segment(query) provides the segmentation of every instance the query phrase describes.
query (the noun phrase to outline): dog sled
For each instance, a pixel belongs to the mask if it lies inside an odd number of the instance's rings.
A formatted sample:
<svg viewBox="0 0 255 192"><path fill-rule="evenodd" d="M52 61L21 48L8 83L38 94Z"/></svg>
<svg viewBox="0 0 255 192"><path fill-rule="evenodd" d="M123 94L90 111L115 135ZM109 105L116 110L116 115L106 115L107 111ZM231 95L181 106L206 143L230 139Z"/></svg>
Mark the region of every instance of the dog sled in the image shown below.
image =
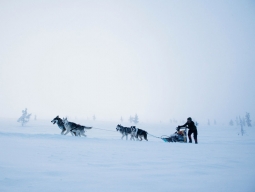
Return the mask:
<svg viewBox="0 0 255 192"><path fill-rule="evenodd" d="M186 130L182 130L181 132L181 130L177 128L177 131L173 134L169 136L164 135L160 137L162 138L161 139L165 142L176 142L187 143L187 128L184 129Z"/></svg>

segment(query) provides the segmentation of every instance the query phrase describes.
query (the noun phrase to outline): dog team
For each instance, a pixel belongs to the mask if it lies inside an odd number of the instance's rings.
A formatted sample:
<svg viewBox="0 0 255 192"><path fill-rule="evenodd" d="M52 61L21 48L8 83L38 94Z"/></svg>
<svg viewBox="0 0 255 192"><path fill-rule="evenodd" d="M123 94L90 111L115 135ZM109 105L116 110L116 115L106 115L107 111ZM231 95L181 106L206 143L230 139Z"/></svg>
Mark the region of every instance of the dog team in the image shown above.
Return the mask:
<svg viewBox="0 0 255 192"><path fill-rule="evenodd" d="M148 141L147 137L148 133L145 131L141 129L137 128L134 126L129 127L125 127L119 124L118 124L116 128L116 130L120 132L122 134L122 138L121 138L122 140L125 135L127 140L129 134L130 136L130 140L136 140L133 138L137 138L135 139L142 141L142 137L143 138L147 141Z"/></svg>
<svg viewBox="0 0 255 192"><path fill-rule="evenodd" d="M85 133L85 129L90 129L93 127L88 127L84 126L71 122L68 121L66 117L62 119L57 116L51 121L54 125L56 123L61 130L61 134L64 135L68 134L69 132L74 136L81 136L81 135L86 137ZM119 124L118 124L116 128L116 130L120 132L122 136L121 138L122 140L125 135L127 140L129 134L131 136L130 139L131 140L138 140L142 141L142 137L143 138L147 141L148 141L147 136L148 133L145 131L134 126L129 127L125 127Z"/></svg>
<svg viewBox="0 0 255 192"><path fill-rule="evenodd" d="M68 121L67 118L62 118L64 119L59 118L59 116L55 117L51 122L54 124L57 123L58 127L62 130L61 133L62 134L66 135L67 134L70 132L73 136L81 136L81 135L86 137L85 133L85 129L90 129L93 127L88 127L84 126L71 122Z"/></svg>

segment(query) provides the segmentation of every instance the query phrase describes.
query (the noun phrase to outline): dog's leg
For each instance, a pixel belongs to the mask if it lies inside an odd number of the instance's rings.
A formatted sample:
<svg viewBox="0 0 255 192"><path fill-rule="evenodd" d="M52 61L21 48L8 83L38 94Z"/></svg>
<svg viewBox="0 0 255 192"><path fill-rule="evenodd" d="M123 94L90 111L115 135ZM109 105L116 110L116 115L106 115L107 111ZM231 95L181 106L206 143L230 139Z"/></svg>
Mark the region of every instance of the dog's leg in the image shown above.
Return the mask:
<svg viewBox="0 0 255 192"><path fill-rule="evenodd" d="M133 131L132 135L134 139L134 142L136 138L136 141L139 141L138 136L137 134L136 136L134 132Z"/></svg>
<svg viewBox="0 0 255 192"><path fill-rule="evenodd" d="M61 134L63 135L66 130L65 127L61 127L62 131Z"/></svg>
<svg viewBox="0 0 255 192"><path fill-rule="evenodd" d="M85 137L86 137L85 133L86 132L82 131L79 133L84 136Z"/></svg>
<svg viewBox="0 0 255 192"><path fill-rule="evenodd" d="M147 142L148 141L147 136L147 132L144 136L144 138Z"/></svg>
<svg viewBox="0 0 255 192"><path fill-rule="evenodd" d="M135 140L135 136L136 137L134 132L131 132L131 136L132 140L136 141Z"/></svg>
<svg viewBox="0 0 255 192"><path fill-rule="evenodd" d="M74 132L75 136L79 136L79 131L75 130Z"/></svg>
<svg viewBox="0 0 255 192"><path fill-rule="evenodd" d="M81 131L80 130L76 130L75 133L75 135L81 137L81 132L80 134Z"/></svg>
<svg viewBox="0 0 255 192"><path fill-rule="evenodd" d="M77 136L77 132L75 130L71 130L70 132L72 135L73 136Z"/></svg>
<svg viewBox="0 0 255 192"><path fill-rule="evenodd" d="M67 135L70 131L70 129L67 129L65 134L63 135ZM72 133L72 132L71 131L71 133Z"/></svg>
<svg viewBox="0 0 255 192"><path fill-rule="evenodd" d="M126 135L122 134L122 138L121 139L123 139L123 137Z"/></svg>

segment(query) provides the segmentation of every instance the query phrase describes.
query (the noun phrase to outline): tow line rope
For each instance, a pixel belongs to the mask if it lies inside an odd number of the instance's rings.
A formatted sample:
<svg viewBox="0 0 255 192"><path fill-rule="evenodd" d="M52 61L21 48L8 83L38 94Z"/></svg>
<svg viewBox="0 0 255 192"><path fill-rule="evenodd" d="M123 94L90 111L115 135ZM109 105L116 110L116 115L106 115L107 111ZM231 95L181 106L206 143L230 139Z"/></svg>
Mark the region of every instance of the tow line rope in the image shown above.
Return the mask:
<svg viewBox="0 0 255 192"><path fill-rule="evenodd" d="M149 135L156 138L160 138L161 140L161 137L159 137L152 135L148 133L148 135Z"/></svg>
<svg viewBox="0 0 255 192"><path fill-rule="evenodd" d="M98 129L107 131L116 132L116 131L105 129L100 128L92 127L92 129Z"/></svg>

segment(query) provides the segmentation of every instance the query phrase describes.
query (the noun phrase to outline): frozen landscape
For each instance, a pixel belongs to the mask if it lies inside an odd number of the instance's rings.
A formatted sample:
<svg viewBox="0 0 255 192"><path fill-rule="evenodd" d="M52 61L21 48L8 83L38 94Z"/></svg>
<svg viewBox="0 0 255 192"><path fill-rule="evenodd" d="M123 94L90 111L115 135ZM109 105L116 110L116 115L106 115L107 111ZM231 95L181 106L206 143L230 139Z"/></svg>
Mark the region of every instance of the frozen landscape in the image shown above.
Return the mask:
<svg viewBox="0 0 255 192"><path fill-rule="evenodd" d="M0 192L78 192L82 191L111 192L255 192L255 55L255 1L247 0L120 0L55 0L51 1L43 0L36 1L26 0L0 0L0 188ZM156 137L174 134L178 125L183 125L189 116L198 123L198 144L180 143L168 143ZM58 115L81 125L94 127L86 132L87 137L75 137L70 134L61 135L58 126L51 123L52 119ZM122 139L115 126L120 123L127 128L133 125L148 132L148 141L133 141ZM245 124L243 136L238 122ZM253 127L248 127L249 121Z"/></svg>
<svg viewBox="0 0 255 192"><path fill-rule="evenodd" d="M117 123L111 122L89 121L76 121L81 124L95 127L86 132L87 137L73 137L70 133L65 136L60 134L60 129L48 120L31 121L23 127L13 119L0 119L0 143L1 147L0 154L0 192L17 191L21 192L30 191L44 192L57 191L180 191L184 192L199 191L216 192L214 191L249 192L255 191L255 186L254 182L255 174L254 168L255 164L255 150L254 127L246 127L244 136L240 136L240 127L218 125L204 126L198 126L198 145L182 143L167 143L155 137L148 136L148 142L131 141L125 139L121 140L121 135L115 130ZM176 124L141 124L137 126L155 136L170 135L175 131ZM122 124L129 126L128 122ZM101 128L107 130L94 129Z"/></svg>

